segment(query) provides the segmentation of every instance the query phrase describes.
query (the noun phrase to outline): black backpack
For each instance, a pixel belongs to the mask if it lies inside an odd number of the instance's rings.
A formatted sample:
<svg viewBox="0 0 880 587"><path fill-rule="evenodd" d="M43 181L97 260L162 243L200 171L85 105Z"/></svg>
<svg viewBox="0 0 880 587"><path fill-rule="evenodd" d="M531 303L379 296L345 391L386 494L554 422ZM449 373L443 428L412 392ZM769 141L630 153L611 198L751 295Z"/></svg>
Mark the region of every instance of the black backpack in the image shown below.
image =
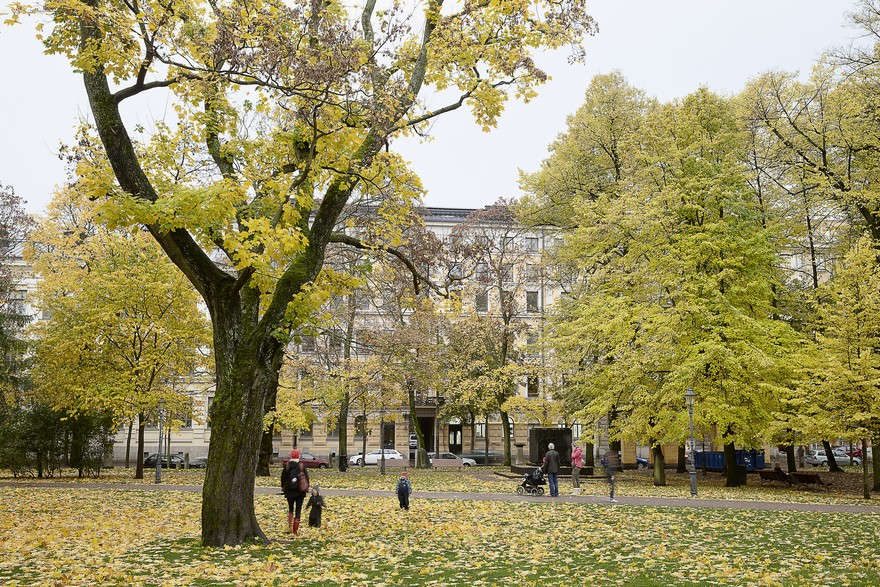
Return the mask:
<svg viewBox="0 0 880 587"><path fill-rule="evenodd" d="M283 491L295 491L298 486L298 469L293 469L289 460L282 468L281 479L281 487Z"/></svg>

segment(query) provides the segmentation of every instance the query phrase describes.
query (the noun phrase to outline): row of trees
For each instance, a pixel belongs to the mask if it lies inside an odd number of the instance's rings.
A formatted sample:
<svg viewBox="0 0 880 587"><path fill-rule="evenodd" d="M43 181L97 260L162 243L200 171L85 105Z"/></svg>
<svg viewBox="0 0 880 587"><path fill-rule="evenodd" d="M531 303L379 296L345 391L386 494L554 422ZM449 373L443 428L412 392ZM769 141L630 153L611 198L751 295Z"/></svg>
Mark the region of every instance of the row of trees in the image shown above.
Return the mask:
<svg viewBox="0 0 880 587"><path fill-rule="evenodd" d="M0 266L4 272L2 326L3 342L3 420L0 431L4 439L1 464L17 474L53 475L62 463L79 469L80 474L98 474L112 451L114 435L121 425L128 425L130 447L132 428L137 425L136 478L143 478L144 428L156 415L158 400L166 401L166 416L174 414L173 425L203 412L178 382L204 373L210 353L209 327L196 302L195 292L142 231L109 230L96 221L94 206L73 188L60 191L42 220L35 225L9 187L3 197L3 257ZM33 270L40 278L35 294L24 298L29 286L24 282ZM40 309L36 316L26 309L30 306Z"/></svg>
<svg viewBox="0 0 880 587"><path fill-rule="evenodd" d="M547 338L557 372L567 374L566 401L581 407L577 417L586 424L609 416L611 437L651 444L656 462L663 464L662 443L683 445L687 432L683 393L690 387L697 392L696 425L722 442L731 463L735 444L751 447L770 441L785 447L794 467L793 445L821 437L880 441L880 362L878 358L878 209L874 186L880 143L877 139L875 108L880 71L871 51L833 56L817 66L807 82L798 81L797 75L772 72L752 80L740 95L725 98L703 88L682 99L662 104L629 85L619 72L594 78L585 101L538 172L522 177L528 195L520 211L525 223L555 225L567 235L553 262L579 276L572 293L557 306ZM879 10L875 3L866 1L855 19L876 35ZM664 483L662 467L655 467L656 483ZM875 466L873 488L880 488L880 471ZM872 487L865 466L865 497Z"/></svg>

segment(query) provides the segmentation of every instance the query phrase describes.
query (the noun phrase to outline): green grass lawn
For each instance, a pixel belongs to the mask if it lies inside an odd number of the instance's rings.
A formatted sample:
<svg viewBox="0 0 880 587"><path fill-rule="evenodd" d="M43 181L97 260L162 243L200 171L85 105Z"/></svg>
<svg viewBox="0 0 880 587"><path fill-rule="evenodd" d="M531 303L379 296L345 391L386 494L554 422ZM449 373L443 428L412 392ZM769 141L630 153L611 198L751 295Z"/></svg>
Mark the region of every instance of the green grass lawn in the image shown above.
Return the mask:
<svg viewBox="0 0 880 587"><path fill-rule="evenodd" d="M569 503L438 500L420 498L418 482L410 512L399 511L395 498L329 497L323 529L304 528L295 540L284 534L286 503L281 495L257 495L257 515L272 544L208 550L198 546L200 494L191 492L70 489L46 484L42 487L0 487L0 585L364 585L561 585L686 586L745 585L776 586L877 586L880 582L880 526L876 515L638 507ZM388 487L376 472L363 474Z"/></svg>

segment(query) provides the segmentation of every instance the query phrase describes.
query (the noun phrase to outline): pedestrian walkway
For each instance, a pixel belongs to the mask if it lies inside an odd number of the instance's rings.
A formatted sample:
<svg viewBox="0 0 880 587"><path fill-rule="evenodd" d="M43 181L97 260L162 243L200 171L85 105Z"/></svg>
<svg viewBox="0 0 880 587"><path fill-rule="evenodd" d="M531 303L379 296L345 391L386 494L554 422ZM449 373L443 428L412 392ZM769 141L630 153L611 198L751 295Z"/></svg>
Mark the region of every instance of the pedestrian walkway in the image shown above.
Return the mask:
<svg viewBox="0 0 880 587"><path fill-rule="evenodd" d="M618 503L610 504L607 495L562 495L556 498L545 496L522 496L512 493L422 492L414 494L418 500L455 500L524 502L539 503L574 503L606 505L610 507L630 506L645 507L667 507L809 512L880 514L880 505L848 505L706 499L695 498L637 497L617 496ZM47 482L0 482L0 487L29 487L43 489L90 489L132 491L178 491L201 492L202 486L159 484L115 484ZM390 491L331 489L322 488L321 493L325 496L360 497L396 497L396 492ZM256 487L255 494L264 495L280 494L278 488Z"/></svg>

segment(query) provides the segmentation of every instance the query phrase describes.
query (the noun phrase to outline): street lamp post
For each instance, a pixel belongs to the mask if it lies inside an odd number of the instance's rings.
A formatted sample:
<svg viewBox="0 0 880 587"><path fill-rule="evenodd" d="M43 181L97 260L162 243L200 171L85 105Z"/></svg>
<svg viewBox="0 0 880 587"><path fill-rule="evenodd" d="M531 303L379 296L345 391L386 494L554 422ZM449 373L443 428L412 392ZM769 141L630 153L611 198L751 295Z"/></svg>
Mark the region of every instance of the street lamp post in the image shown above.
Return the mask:
<svg viewBox="0 0 880 587"><path fill-rule="evenodd" d="M165 406L165 399L160 399L158 403L158 449L156 462L155 479L155 483L161 483L162 449L163 441L162 422L163 424L163 413Z"/></svg>
<svg viewBox="0 0 880 587"><path fill-rule="evenodd" d="M695 445L693 419L694 404L696 395L692 388L689 388L685 394L685 399L688 409L689 417L690 441L690 461L689 465L690 483L690 489L691 497L697 497L697 487L695 465Z"/></svg>

